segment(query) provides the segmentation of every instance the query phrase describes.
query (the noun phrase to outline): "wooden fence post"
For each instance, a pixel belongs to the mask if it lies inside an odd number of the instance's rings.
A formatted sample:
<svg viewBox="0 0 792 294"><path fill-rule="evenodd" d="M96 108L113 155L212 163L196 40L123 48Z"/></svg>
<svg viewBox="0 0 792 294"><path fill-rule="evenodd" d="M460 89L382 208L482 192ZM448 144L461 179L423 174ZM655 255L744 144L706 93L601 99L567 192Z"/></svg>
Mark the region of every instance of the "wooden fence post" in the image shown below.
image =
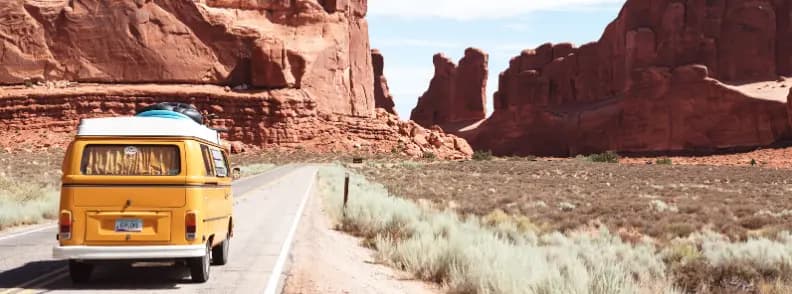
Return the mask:
<svg viewBox="0 0 792 294"><path fill-rule="evenodd" d="M349 193L349 186L350 178L349 173L346 173L345 177L344 188L343 207L343 216L346 217L346 210L348 201Z"/></svg>

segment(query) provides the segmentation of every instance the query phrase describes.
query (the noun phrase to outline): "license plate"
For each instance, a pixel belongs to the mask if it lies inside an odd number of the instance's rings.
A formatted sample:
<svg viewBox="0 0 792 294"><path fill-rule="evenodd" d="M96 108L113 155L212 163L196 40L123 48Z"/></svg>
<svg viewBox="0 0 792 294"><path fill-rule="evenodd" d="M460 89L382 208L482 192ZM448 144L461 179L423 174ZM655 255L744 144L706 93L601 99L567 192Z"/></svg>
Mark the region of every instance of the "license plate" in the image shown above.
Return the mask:
<svg viewBox="0 0 792 294"><path fill-rule="evenodd" d="M141 219L117 219L115 223L115 232L141 232L143 228L143 223Z"/></svg>

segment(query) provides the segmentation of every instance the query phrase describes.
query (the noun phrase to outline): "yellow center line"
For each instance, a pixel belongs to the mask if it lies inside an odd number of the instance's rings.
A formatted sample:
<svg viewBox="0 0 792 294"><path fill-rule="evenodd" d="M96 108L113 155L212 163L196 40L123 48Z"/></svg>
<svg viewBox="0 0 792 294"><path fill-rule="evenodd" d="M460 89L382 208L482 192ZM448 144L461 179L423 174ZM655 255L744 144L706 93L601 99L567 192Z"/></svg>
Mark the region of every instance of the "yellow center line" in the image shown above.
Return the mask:
<svg viewBox="0 0 792 294"><path fill-rule="evenodd" d="M53 278L31 287L32 288L42 288L46 286L61 280L69 276L69 272L65 272ZM17 293L18 294L26 294L41 293L46 291L38 291L31 289L24 289L24 290Z"/></svg>
<svg viewBox="0 0 792 294"><path fill-rule="evenodd" d="M5 291L0 292L0 294L7 294L14 293L20 291L26 290L25 287L31 286L31 285L47 279L53 276L60 274L67 275L67 267L62 267L42 275L36 278L20 284L12 288L8 289L2 289ZM50 282L57 281L55 280L51 280Z"/></svg>

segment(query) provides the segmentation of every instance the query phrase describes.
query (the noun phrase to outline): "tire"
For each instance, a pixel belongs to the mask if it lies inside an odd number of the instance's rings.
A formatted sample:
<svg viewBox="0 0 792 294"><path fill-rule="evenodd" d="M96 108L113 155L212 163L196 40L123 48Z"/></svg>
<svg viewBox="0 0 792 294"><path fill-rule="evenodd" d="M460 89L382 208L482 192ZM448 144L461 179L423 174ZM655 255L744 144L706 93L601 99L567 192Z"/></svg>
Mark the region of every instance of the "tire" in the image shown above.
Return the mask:
<svg viewBox="0 0 792 294"><path fill-rule="evenodd" d="M220 265L220 266L228 264L228 258L230 246L230 237L226 237L226 239L218 246L212 249L212 264L215 265Z"/></svg>
<svg viewBox="0 0 792 294"><path fill-rule="evenodd" d="M93 264L84 263L73 260L69 260L69 271L72 282L76 284L85 283L89 281L94 268Z"/></svg>
<svg viewBox="0 0 792 294"><path fill-rule="evenodd" d="M210 275L211 261L211 240L207 242L205 255L201 257L193 258L188 259L188 267L190 268L191 276L192 281L196 283L204 283L209 280Z"/></svg>

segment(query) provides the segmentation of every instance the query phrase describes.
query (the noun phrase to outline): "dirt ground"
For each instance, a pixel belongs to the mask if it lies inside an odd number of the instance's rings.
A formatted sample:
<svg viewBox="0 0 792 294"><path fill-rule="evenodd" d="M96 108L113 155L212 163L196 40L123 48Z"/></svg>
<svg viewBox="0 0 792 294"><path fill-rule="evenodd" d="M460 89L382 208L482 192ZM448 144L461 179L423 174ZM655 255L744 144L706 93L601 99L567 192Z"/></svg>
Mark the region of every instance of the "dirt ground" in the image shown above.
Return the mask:
<svg viewBox="0 0 792 294"><path fill-rule="evenodd" d="M332 229L332 225L323 210L320 197L316 195L307 204L306 211L297 232L297 237L291 255L291 263L284 289L284 294L343 293L390 293L394 294L409 293L422 294L441 293L438 286L410 279L409 275L375 263L372 256L374 252L360 245L360 240L356 238Z"/></svg>
<svg viewBox="0 0 792 294"><path fill-rule="evenodd" d="M702 165L725 166L752 166L752 161L756 163L756 166L775 168L783 168L792 169L792 147L780 147L778 148L762 148L747 152L727 154L696 156L676 156L668 157L674 164L687 165ZM632 158L622 158L621 163L644 164L654 164L659 157L634 157Z"/></svg>
<svg viewBox="0 0 792 294"><path fill-rule="evenodd" d="M758 167L622 164L596 163L583 159L550 160L499 159L490 161L445 162L408 164L363 164L358 170L374 181L384 184L392 194L422 202L429 202L440 209L451 208L464 214L489 215L496 211L518 217L541 231L566 231L583 227L604 225L613 231L638 236L648 235L659 240L669 240L675 237L683 237L705 228L725 234L735 240L742 240L754 235L775 235L778 231L792 229L792 202L787 200L792 188L792 170Z"/></svg>

